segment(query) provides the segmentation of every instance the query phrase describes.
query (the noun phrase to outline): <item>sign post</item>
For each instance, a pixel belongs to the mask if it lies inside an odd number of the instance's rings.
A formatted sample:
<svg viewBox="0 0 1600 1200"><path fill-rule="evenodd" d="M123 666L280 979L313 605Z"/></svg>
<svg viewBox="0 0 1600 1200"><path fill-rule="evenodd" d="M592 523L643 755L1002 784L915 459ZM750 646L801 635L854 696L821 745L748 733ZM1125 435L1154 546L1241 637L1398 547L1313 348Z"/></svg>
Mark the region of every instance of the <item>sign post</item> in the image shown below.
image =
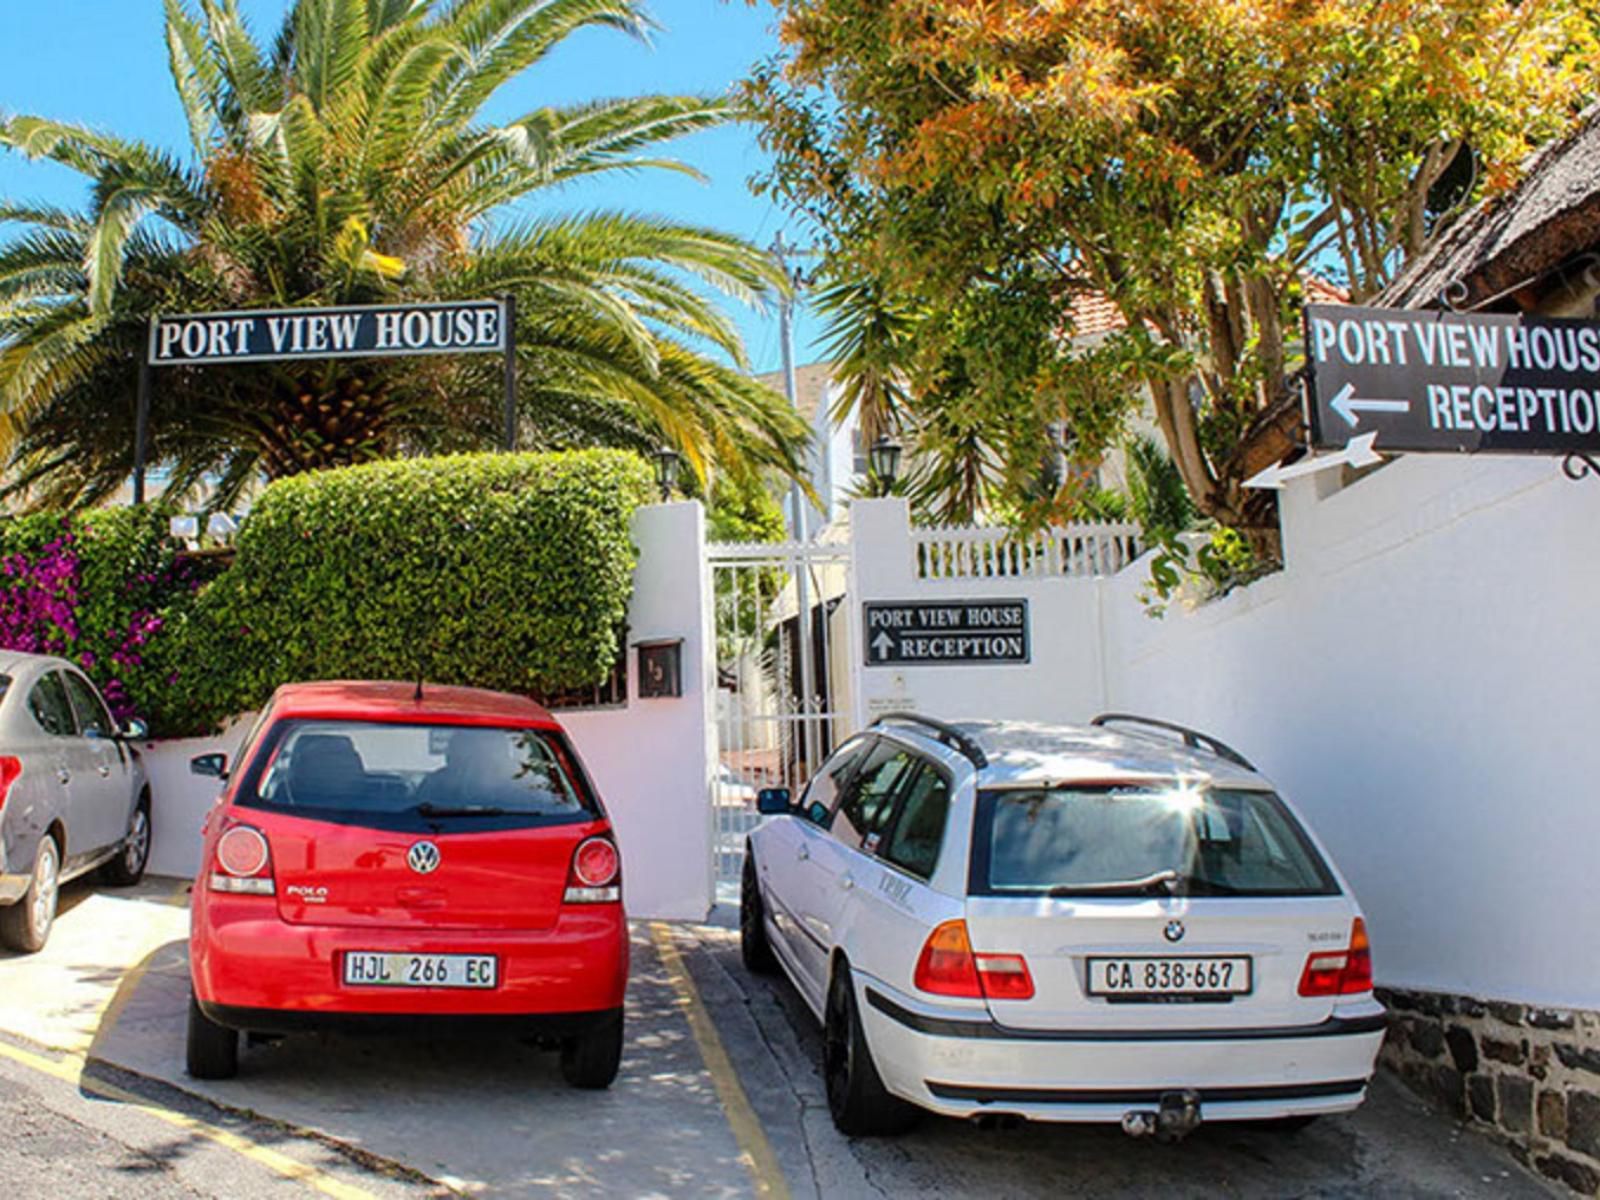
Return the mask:
<svg viewBox="0 0 1600 1200"><path fill-rule="evenodd" d="M1315 448L1346 449L1352 438L1372 434L1367 451L1552 454L1593 454L1600 451L1600 322L1548 318L1341 306L1311 305L1306 309L1306 344L1310 375L1310 424Z"/></svg>
<svg viewBox="0 0 1600 1200"><path fill-rule="evenodd" d="M432 354L501 353L504 357L504 449L514 449L516 432L515 298L509 294L501 299L318 308L259 309L152 317L150 322L147 354L140 366L135 435L133 492L135 504L143 502L152 368L338 358L400 357Z"/></svg>
<svg viewBox="0 0 1600 1200"><path fill-rule="evenodd" d="M866 666L914 666L1029 664L1031 647L1028 601L1022 600L975 600L884 602L865 602Z"/></svg>

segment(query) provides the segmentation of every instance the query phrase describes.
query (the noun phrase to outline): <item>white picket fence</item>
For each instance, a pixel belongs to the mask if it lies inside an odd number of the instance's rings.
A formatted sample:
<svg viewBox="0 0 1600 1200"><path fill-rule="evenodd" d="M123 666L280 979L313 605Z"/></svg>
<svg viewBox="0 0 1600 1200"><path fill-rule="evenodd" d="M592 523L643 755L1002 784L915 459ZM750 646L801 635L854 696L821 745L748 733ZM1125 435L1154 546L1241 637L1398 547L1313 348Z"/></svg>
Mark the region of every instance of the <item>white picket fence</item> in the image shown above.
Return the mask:
<svg viewBox="0 0 1600 1200"><path fill-rule="evenodd" d="M1139 527L1130 523L1095 522L1052 527L1024 537L1004 528L955 527L913 529L912 534L913 572L920 579L1088 577L1113 575L1138 558L1143 550Z"/></svg>

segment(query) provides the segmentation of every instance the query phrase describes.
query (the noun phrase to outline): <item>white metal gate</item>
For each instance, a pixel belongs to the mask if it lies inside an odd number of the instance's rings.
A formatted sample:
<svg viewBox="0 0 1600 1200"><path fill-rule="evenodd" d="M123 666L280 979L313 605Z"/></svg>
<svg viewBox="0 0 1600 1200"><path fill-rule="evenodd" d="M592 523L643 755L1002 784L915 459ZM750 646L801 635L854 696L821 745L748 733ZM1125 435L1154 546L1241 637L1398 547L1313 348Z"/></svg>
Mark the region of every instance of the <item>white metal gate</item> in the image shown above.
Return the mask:
<svg viewBox="0 0 1600 1200"><path fill-rule="evenodd" d="M850 560L848 543L713 543L708 546L715 610L717 668L716 719L718 756L712 798L715 883L718 903L737 903L745 837L757 821L756 794L765 787L788 787L795 796L845 732L839 718L847 710L850 662L846 651Z"/></svg>

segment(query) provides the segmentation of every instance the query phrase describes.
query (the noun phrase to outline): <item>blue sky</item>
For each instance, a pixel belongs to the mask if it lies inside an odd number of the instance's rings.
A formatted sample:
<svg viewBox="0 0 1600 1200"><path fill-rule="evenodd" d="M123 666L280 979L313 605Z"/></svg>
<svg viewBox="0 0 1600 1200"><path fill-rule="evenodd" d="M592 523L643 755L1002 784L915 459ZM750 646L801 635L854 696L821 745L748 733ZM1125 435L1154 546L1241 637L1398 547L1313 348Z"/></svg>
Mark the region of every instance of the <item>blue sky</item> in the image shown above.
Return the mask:
<svg viewBox="0 0 1600 1200"><path fill-rule="evenodd" d="M167 72L160 0L10 0L0 21L0 110L72 120L181 151L188 145L182 115ZM584 30L500 94L486 115L505 119L546 103L650 92L722 92L777 46L770 5L733 0L653 0L651 11L664 28L648 47L608 30ZM785 223L783 211L751 194L746 182L766 161L752 129L730 128L695 135L670 145L671 151L709 176L706 185L668 172L590 180L543 201L547 209L632 208L726 229L766 245ZM77 205L86 194L79 177L63 168L0 152L0 195ZM739 309L738 314L756 370L777 369L780 353L776 316ZM287 7L287 0L242 0L260 39L268 42ZM798 360L810 361L813 323L801 317Z"/></svg>

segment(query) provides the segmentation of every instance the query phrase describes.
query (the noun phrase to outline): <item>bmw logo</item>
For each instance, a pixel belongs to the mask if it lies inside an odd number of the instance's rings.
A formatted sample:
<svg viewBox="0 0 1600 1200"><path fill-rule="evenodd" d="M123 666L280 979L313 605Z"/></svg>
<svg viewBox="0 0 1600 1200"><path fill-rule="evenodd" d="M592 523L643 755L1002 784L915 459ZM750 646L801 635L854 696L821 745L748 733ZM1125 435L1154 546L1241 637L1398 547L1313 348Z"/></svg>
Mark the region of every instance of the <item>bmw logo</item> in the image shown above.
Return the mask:
<svg viewBox="0 0 1600 1200"><path fill-rule="evenodd" d="M436 870L440 864L441 856L438 846L429 841L421 841L412 845L407 854L408 865L418 874L427 874Z"/></svg>
<svg viewBox="0 0 1600 1200"><path fill-rule="evenodd" d="M1167 922L1164 928L1163 935L1168 942L1175 943L1181 941L1185 934L1185 926L1181 920L1174 919Z"/></svg>

